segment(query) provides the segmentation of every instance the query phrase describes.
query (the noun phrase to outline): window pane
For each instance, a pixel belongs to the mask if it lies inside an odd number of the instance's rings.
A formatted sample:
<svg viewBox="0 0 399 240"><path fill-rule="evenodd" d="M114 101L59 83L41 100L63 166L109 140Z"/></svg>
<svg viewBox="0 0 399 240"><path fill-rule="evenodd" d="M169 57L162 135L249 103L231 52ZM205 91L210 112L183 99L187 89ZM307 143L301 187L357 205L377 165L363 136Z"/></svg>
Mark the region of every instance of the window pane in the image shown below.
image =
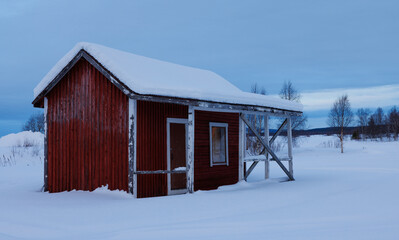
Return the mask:
<svg viewBox="0 0 399 240"><path fill-rule="evenodd" d="M225 163L226 161L226 128L222 127L212 127L212 161L215 163Z"/></svg>

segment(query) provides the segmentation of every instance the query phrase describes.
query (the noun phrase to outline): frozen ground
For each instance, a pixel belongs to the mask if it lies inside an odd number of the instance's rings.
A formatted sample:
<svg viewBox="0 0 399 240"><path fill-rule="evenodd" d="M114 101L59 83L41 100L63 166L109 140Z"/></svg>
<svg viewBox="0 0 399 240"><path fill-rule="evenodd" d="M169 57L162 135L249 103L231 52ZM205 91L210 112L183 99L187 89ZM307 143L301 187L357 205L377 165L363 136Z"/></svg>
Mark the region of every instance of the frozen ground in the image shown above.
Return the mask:
<svg viewBox="0 0 399 240"><path fill-rule="evenodd" d="M347 141L345 147L346 153L340 154L339 149L333 148L333 137L314 136L309 138L303 138L301 147L294 149L296 182L280 182L285 179L281 170L272 162L271 180L263 181L263 165L259 164L251 176L248 183L242 182L232 186L226 186L214 191L203 191L185 195L140 199L135 199L126 193L101 189L91 192L76 191L51 194L40 192L43 180L42 160L34 147L14 147L14 164L0 166L0 239L251 239L399 239L399 142L361 142ZM0 157L9 154L13 149L0 139Z"/></svg>

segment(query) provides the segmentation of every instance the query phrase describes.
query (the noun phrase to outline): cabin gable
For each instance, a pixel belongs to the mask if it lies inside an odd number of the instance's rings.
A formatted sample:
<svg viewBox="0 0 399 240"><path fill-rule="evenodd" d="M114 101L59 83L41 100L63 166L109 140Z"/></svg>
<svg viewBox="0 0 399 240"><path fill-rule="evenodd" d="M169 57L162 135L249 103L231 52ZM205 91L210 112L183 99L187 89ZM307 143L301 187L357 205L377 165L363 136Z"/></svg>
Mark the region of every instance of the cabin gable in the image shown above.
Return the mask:
<svg viewBox="0 0 399 240"><path fill-rule="evenodd" d="M44 108L44 103L43 98L68 74L74 67L80 61L84 60L88 63L100 73L109 81L117 87L121 91L128 96L132 92L127 86L118 79L109 71L105 68L97 60L84 50L82 48L75 56L54 78L33 101L32 103L35 107Z"/></svg>
<svg viewBox="0 0 399 240"><path fill-rule="evenodd" d="M93 190L99 187L107 185L109 189L127 190L128 186L127 170L128 138L128 97L109 81L106 77L87 61L82 58L62 77L46 96L48 104L47 115L47 147L48 151L47 160L47 187L50 192L70 191L74 189L85 190Z"/></svg>

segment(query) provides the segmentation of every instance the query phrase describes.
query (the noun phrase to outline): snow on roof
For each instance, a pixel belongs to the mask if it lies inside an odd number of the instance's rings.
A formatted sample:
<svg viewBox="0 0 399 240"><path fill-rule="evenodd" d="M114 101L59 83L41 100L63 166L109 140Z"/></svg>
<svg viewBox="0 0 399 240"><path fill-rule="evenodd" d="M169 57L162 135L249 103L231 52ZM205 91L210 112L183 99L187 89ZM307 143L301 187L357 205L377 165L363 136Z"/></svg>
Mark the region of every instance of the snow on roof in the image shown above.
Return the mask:
<svg viewBox="0 0 399 240"><path fill-rule="evenodd" d="M34 98L36 98L54 79L71 60L77 55L80 50L85 50L132 91L139 94L148 95L164 96L224 103L259 106L275 108L294 111L302 111L303 108L301 104L273 97L250 93L242 91L225 79L213 72L149 58L91 43L80 42L60 60L41 81L34 89Z"/></svg>

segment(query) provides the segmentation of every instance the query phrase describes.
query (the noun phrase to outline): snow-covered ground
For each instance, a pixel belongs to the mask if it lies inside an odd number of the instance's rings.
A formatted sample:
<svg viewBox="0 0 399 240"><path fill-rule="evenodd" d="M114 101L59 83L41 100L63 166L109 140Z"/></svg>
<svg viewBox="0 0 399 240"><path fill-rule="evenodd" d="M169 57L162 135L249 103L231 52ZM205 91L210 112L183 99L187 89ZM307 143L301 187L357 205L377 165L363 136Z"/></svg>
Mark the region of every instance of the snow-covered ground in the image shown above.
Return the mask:
<svg viewBox="0 0 399 240"><path fill-rule="evenodd" d="M263 165L259 164L250 177L248 183L243 182L230 186L225 186L213 191L202 191L191 194L143 199L136 199L124 192L99 189L93 192L76 191L53 194L40 192L43 182L42 149L36 150L35 146L25 147L19 135L33 135L29 132L0 139L0 157L14 155L13 159L0 166L0 239L399 239L399 142L366 142L346 141L344 155L334 146L334 138L326 136L305 137L301 139L301 147L294 149L294 173L296 181L286 183L282 170L272 163L271 175L272 179L264 181ZM39 141L43 136L32 137Z"/></svg>

